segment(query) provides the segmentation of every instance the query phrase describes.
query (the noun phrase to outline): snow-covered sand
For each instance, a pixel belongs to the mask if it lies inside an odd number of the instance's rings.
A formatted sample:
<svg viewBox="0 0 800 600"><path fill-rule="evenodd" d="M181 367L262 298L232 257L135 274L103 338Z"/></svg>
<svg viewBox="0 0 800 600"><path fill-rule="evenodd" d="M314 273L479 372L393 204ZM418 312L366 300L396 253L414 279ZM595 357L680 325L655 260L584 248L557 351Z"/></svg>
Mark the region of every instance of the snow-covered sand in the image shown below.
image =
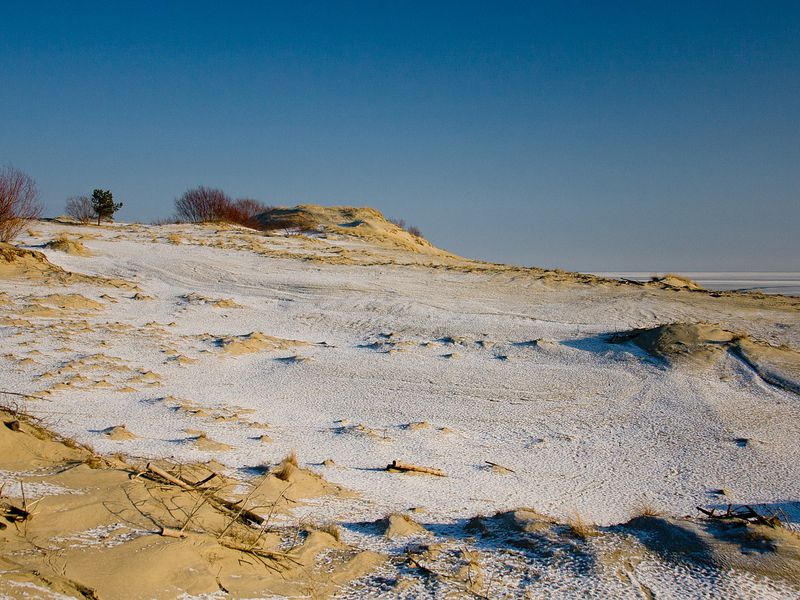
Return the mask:
<svg viewBox="0 0 800 600"><path fill-rule="evenodd" d="M719 489L736 503L781 505L790 518L800 522L800 403L796 394L766 383L742 361L728 353L706 370L669 366L629 344L610 345L605 334L674 321L709 321L774 344L800 345L800 311L791 303L768 304L635 286L592 285L528 276L521 271L376 264L366 265L290 258L288 252L310 252L325 239L276 237L264 242L269 253L252 251L250 234L230 229L115 225L100 229L40 222L22 242L34 247L62 232L84 234L88 257L42 248L50 261L70 271L132 281L139 291L80 283L63 290L30 281L0 280L9 302L2 306L0 389L47 394L24 405L58 431L88 443L101 452L192 460L213 458L246 478L247 468L276 461L295 448L302 463L359 494L354 499L321 500L298 509L298 516L358 523L414 507L423 509L426 522L446 525L458 519L526 506L562 520L578 516L599 526L625 522L646 504L670 515L696 514L695 506L720 503ZM223 338L253 333L305 343L268 345L253 352L228 352ZM402 476L384 470L395 459L443 469L448 477ZM77 293L103 307L46 309L46 295ZM229 450L207 451L187 441L187 430L202 431ZM102 431L123 422L135 438L114 440ZM717 589L754 590L733 578ZM349 253L365 251L344 239L334 242Z"/></svg>
<svg viewBox="0 0 800 600"><path fill-rule="evenodd" d="M800 272L682 272L683 275L690 278L706 288L716 290L754 290L772 294L800 295ZM647 281L656 274L648 272L592 272L598 276L616 278L624 278L642 281Z"/></svg>

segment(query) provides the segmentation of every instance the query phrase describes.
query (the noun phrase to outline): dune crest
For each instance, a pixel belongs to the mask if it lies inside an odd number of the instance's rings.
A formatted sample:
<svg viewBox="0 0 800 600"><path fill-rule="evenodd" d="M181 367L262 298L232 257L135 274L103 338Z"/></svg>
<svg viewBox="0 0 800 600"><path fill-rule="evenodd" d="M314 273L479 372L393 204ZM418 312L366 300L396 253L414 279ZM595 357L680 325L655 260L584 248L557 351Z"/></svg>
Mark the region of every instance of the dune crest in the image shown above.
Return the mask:
<svg viewBox="0 0 800 600"><path fill-rule="evenodd" d="M89 283L133 290L137 289L135 284L121 279L79 274L67 271L57 265L51 263L43 253L38 251L20 248L4 242L0 242L0 279L19 279L36 280L51 284Z"/></svg>
<svg viewBox="0 0 800 600"><path fill-rule="evenodd" d="M92 256L93 253L87 248L83 244L80 240L72 238L66 235L62 235L44 244L48 248L60 251L70 255L83 256Z"/></svg>
<svg viewBox="0 0 800 600"><path fill-rule="evenodd" d="M729 331L716 325L705 323L672 323L645 329L637 329L612 335L608 340L612 343L632 343L654 356L669 362L688 363L704 367L714 364L724 352L729 352L738 357L754 370L762 379L776 386L800 393L800 352L787 346L776 346L757 340L746 334Z"/></svg>

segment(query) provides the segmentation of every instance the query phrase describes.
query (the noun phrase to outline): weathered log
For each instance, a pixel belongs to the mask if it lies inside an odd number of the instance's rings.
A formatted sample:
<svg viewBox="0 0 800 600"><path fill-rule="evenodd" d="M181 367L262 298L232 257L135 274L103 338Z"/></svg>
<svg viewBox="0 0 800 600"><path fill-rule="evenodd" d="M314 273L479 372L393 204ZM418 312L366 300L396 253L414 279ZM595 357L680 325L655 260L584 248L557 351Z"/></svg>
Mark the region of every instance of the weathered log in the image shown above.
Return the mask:
<svg viewBox="0 0 800 600"><path fill-rule="evenodd" d="M0 509L4 518L9 521L16 522L23 522L32 518L32 513L25 509L6 503Z"/></svg>
<svg viewBox="0 0 800 600"><path fill-rule="evenodd" d="M163 470L149 462L146 467L149 472L168 482L178 486L185 490L197 492L204 494L212 504L215 504L233 513L239 518L254 522L259 525L264 524L265 518L247 509L242 508L238 506L241 501L231 501L220 497L211 493L207 490L199 489L192 484Z"/></svg>
<svg viewBox="0 0 800 600"><path fill-rule="evenodd" d="M178 486L188 491L197 491L192 485L185 481L176 477L154 465L152 463L148 463L145 468L150 472L173 484Z"/></svg>
<svg viewBox="0 0 800 600"><path fill-rule="evenodd" d="M495 467L512 473L516 473L515 472L514 470L510 468L491 461L486 460L485 463L493 467Z"/></svg>
<svg viewBox="0 0 800 600"><path fill-rule="evenodd" d="M416 465L395 460L393 460L385 469L390 471L413 472L417 472L442 477L446 477L444 471L435 468Z"/></svg>
<svg viewBox="0 0 800 600"><path fill-rule="evenodd" d="M183 531L167 527L161 527L160 535L164 537L177 538L185 538L187 534Z"/></svg>

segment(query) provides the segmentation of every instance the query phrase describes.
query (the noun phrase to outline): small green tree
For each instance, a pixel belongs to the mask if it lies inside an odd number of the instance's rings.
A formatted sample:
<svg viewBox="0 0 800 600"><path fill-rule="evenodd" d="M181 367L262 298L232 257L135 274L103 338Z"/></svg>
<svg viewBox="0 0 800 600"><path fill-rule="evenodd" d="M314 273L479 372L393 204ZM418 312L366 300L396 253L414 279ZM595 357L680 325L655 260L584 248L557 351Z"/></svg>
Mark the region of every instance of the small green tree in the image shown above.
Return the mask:
<svg viewBox="0 0 800 600"><path fill-rule="evenodd" d="M113 201L113 196L110 190L95 189L92 194L92 208L97 216L99 226L101 219L112 219L114 213L122 207L122 203L115 204Z"/></svg>

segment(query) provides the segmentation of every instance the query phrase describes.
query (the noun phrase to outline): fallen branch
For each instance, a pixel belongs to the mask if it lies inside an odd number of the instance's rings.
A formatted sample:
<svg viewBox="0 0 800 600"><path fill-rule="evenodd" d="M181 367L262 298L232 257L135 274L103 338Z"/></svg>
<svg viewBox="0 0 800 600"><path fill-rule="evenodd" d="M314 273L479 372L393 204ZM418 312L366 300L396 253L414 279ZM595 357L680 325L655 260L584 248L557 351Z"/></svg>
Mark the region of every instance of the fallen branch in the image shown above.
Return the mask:
<svg viewBox="0 0 800 600"><path fill-rule="evenodd" d="M6 390L0 390L0 394L4 394L11 395L24 398L31 398L39 400L48 400L46 398L32 394L28 394Z"/></svg>
<svg viewBox="0 0 800 600"><path fill-rule="evenodd" d="M32 513L25 509L17 507L11 504L3 503L2 507L0 507L0 511L2 511L2 516L7 520L13 522L23 522L32 518Z"/></svg>
<svg viewBox="0 0 800 600"><path fill-rule="evenodd" d="M639 286L643 286L646 284L643 282L627 278L619 278L619 280L626 283L635 285Z"/></svg>
<svg viewBox="0 0 800 600"><path fill-rule="evenodd" d="M719 520L735 520L742 521L753 524L758 524L773 527L781 527L781 520L777 516L767 517L763 516L749 505L744 505L734 508L733 504L727 504L727 510L723 513L716 513L716 509L706 509L697 505L697 510L703 513L709 518Z"/></svg>
<svg viewBox="0 0 800 600"><path fill-rule="evenodd" d="M192 485L185 481L176 477L149 462L146 466L147 471L156 475L170 483L171 483L188 491L197 491Z"/></svg>
<svg viewBox="0 0 800 600"><path fill-rule="evenodd" d="M236 502L225 499L213 494L207 490L199 489L195 486L200 484L192 484L161 469L149 462L146 467L148 473L152 474L187 491L202 493L206 495L210 503L231 512L235 515L236 520L253 522L259 525L263 524L265 519L259 515L251 511L238 506L240 501Z"/></svg>
<svg viewBox="0 0 800 600"><path fill-rule="evenodd" d="M412 472L422 473L442 477L447 477L444 471L430 467L421 466L408 463L404 463L396 460L393 460L386 468L387 471Z"/></svg>
<svg viewBox="0 0 800 600"><path fill-rule="evenodd" d="M515 472L514 470L510 468L487 460L486 459L485 463L493 467L495 467L512 473L516 473Z"/></svg>
<svg viewBox="0 0 800 600"><path fill-rule="evenodd" d="M167 527L161 527L160 535L164 537L177 538L185 538L187 534L183 531Z"/></svg>

